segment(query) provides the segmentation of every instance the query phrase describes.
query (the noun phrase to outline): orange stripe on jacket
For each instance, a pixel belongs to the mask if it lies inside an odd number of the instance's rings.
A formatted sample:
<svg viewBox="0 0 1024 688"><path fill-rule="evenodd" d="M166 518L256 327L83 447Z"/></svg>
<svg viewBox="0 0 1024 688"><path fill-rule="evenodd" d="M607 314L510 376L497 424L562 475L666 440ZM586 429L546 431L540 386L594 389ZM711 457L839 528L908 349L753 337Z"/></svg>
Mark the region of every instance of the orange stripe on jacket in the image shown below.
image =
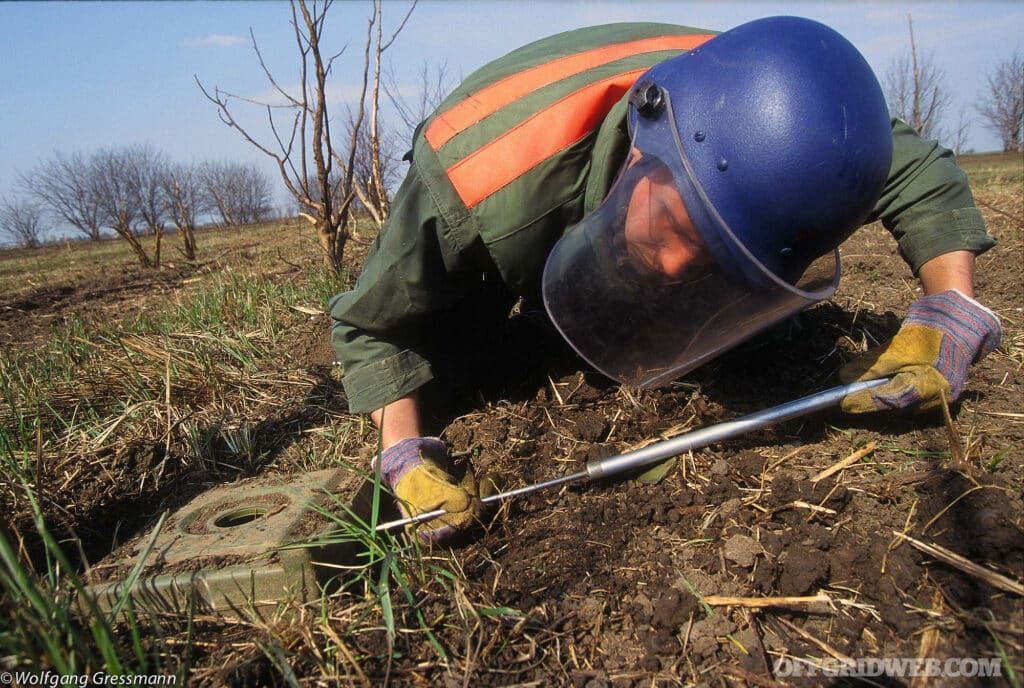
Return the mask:
<svg viewBox="0 0 1024 688"><path fill-rule="evenodd" d="M448 177L464 203L471 208L498 190L559 151L582 139L596 127L615 103L631 88L639 76L649 70L645 67L616 75L591 84L570 94L530 117L508 132L482 147L447 170Z"/></svg>
<svg viewBox="0 0 1024 688"><path fill-rule="evenodd" d="M636 54L666 50L690 50L710 39L711 35L694 34L654 37L597 48L570 55L533 67L500 80L482 89L436 117L425 131L425 138L435 151L461 132L514 101L545 86L590 69Z"/></svg>

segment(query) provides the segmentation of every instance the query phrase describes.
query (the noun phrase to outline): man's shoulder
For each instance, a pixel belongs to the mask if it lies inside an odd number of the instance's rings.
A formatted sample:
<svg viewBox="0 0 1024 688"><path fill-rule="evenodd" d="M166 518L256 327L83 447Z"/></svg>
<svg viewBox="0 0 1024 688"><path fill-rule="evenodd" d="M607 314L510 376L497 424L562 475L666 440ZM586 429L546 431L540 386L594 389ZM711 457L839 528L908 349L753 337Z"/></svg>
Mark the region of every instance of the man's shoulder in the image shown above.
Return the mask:
<svg viewBox="0 0 1024 688"><path fill-rule="evenodd" d="M713 32L706 29L677 24L653 22L620 22L580 27L544 37L523 46L509 54L514 55L519 52L533 52L539 45L547 48L552 45L569 47L571 52L573 47L593 47L658 36L708 34Z"/></svg>
<svg viewBox="0 0 1024 688"><path fill-rule="evenodd" d="M486 64L469 75L457 90L471 93L504 77L563 58L607 47L662 37L675 36L707 35L717 32L690 26L650 22L623 22L582 27L540 38Z"/></svg>

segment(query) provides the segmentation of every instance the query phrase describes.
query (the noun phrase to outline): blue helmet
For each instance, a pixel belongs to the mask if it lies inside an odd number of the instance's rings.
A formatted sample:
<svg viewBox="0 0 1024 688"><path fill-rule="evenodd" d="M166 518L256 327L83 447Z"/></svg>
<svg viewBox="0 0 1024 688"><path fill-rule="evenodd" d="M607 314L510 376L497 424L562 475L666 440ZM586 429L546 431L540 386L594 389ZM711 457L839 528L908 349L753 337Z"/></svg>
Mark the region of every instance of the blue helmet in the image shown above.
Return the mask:
<svg viewBox="0 0 1024 688"><path fill-rule="evenodd" d="M560 332L586 360L610 377L638 387L664 384L767 327L834 293L839 277L838 245L867 219L883 190L892 161L892 132L886 104L876 78L860 53L836 31L814 21L791 16L755 20L719 35L695 49L654 66L639 78L629 96L630 153L604 202L558 241L547 258L543 279L544 304Z"/></svg>
<svg viewBox="0 0 1024 688"><path fill-rule="evenodd" d="M631 125L636 126L638 118L658 117L668 95L684 161L689 164L697 196L684 199L699 230L725 268L751 275L752 271L720 235L723 224L747 250L771 272L780 276L835 248L866 220L887 181L892 155L892 133L886 102L873 72L858 50L840 34L819 22L797 17L772 17L753 21L721 34L696 49L653 67L638 80L632 96ZM697 214L712 215L699 222Z"/></svg>

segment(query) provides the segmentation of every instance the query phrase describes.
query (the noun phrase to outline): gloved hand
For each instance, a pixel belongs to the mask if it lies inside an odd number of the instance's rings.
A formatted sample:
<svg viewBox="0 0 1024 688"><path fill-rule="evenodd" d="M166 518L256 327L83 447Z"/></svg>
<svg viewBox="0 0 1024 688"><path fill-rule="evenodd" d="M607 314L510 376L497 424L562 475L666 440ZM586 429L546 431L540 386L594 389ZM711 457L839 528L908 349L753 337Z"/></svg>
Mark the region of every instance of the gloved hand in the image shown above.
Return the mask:
<svg viewBox="0 0 1024 688"><path fill-rule="evenodd" d="M446 510L448 514L417 525L417 534L423 541L438 542L447 539L470 526L481 516L483 509L476 480L470 470L458 485L447 472L447 448L441 440L436 438L410 438L401 441L381 453L380 462L382 479L397 497L399 507L405 518L440 509Z"/></svg>
<svg viewBox="0 0 1024 688"><path fill-rule="evenodd" d="M884 349L867 353L853 360L838 372L843 383L893 376L887 384L849 395L842 400L841 408L851 414L916 406L920 411L940 407L943 394L949 403L959 398L964 386L969 366L982 358L998 346L1002 333L999 319L991 310L955 289L920 298L912 304L900 330Z"/></svg>

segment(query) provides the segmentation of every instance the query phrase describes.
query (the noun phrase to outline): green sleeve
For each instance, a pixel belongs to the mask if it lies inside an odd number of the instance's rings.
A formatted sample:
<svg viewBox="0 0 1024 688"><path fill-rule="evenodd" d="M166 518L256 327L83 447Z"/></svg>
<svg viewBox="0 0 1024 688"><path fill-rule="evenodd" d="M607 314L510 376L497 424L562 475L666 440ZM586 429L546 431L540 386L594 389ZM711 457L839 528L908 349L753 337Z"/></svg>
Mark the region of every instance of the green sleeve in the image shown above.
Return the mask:
<svg viewBox="0 0 1024 688"><path fill-rule="evenodd" d="M994 239L987 233L981 213L977 208L966 176L956 163L952 152L935 142L922 139L910 126L899 120L893 120L894 151L890 175L882 195L867 222L880 220L898 241L900 254L916 274L924 263L942 254L959 250L970 250L978 255L995 245Z"/></svg>
<svg viewBox="0 0 1024 688"><path fill-rule="evenodd" d="M473 289L474 277L472 271L461 269L474 262L470 251L457 252L445 243L440 219L414 165L395 196L390 214L369 252L353 290L336 296L329 302L333 323L331 337L336 355L343 368L343 381L351 413L363 413L373 411L415 390L433 378L433 371L420 345L429 334L431 316L452 306Z"/></svg>

